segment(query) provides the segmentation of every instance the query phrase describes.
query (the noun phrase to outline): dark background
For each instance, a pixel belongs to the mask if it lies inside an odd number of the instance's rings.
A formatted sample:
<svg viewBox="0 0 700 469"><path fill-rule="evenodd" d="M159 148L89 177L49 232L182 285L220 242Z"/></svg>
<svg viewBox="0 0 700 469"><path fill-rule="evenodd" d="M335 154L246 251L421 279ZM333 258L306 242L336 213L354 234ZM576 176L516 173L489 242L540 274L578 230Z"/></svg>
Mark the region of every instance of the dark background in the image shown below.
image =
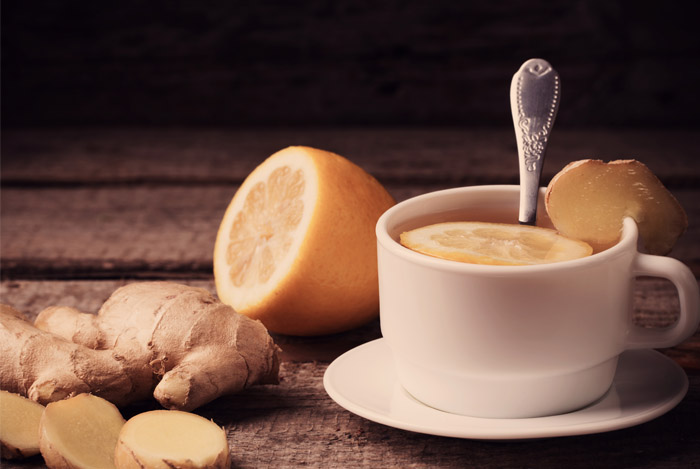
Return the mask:
<svg viewBox="0 0 700 469"><path fill-rule="evenodd" d="M698 9L692 2L656 1L446 1L352 0L295 2L225 1L37 1L7 0L2 3L2 125L10 127L93 125L154 126L433 125L512 126L508 91L512 75L528 57L547 58L561 75L563 93L557 126L588 127L641 126L695 128L700 122L700 31Z"/></svg>

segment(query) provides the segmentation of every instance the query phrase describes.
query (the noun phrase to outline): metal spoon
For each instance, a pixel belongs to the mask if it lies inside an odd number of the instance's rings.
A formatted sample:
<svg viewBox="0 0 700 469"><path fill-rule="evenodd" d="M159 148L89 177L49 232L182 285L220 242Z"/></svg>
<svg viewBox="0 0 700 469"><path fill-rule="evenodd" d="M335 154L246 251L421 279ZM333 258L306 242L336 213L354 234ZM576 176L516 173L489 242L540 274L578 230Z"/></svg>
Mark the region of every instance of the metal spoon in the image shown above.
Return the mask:
<svg viewBox="0 0 700 469"><path fill-rule="evenodd" d="M520 197L519 220L520 224L535 225L537 205L541 173L547 144L558 109L560 98L560 80L558 74L546 60L536 58L526 61L514 75L511 83L510 94L511 107L516 135L519 160L520 184Z"/></svg>

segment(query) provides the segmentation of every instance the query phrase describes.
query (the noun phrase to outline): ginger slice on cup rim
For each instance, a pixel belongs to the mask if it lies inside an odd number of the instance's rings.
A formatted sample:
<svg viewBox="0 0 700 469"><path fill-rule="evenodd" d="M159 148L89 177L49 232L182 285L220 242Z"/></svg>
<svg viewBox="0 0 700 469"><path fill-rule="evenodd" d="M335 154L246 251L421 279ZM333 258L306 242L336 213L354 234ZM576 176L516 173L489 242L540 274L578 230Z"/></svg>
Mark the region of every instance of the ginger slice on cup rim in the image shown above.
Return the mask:
<svg viewBox="0 0 700 469"><path fill-rule="evenodd" d="M546 190L545 201L547 212L555 228L563 235L589 243L597 253L618 243L624 218L632 217L638 225L640 238L647 252L656 255L668 254L680 236L686 230L688 223L686 214L676 199L646 165L633 159L611 161L607 163L600 160L586 159L570 163L554 176Z"/></svg>

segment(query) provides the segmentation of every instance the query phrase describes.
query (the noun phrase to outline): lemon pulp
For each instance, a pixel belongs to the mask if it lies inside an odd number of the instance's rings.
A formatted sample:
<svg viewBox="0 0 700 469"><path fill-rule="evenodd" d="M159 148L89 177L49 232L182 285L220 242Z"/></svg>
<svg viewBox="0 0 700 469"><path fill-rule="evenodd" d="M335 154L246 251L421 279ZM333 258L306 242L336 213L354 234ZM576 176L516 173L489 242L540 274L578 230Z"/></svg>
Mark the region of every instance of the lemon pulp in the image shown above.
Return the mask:
<svg viewBox="0 0 700 469"><path fill-rule="evenodd" d="M478 222L445 222L419 228L400 234L400 243L411 250L435 257L468 263L498 265L529 265L551 263L580 258L592 254L592 249L587 243L562 236L555 231L545 228L522 225Z"/></svg>
<svg viewBox="0 0 700 469"><path fill-rule="evenodd" d="M257 182L247 195L242 209L235 216L229 235L229 241L226 252L226 261L230 268L229 274L233 284L238 287L259 283L266 283L271 277L277 264L276 259L281 259L289 252L293 241L293 232L301 223L304 207L302 198L305 188L305 179L301 169L292 170L289 166L282 166L273 170L265 182Z"/></svg>
<svg viewBox="0 0 700 469"><path fill-rule="evenodd" d="M378 309L378 289L375 226L380 215L395 202L377 180L361 168L337 154L308 147L288 147L270 156L251 172L234 195L221 221L214 248L213 265L217 294L221 300L243 314L260 321L272 332L296 335L315 335L339 332L362 324L377 316Z"/></svg>

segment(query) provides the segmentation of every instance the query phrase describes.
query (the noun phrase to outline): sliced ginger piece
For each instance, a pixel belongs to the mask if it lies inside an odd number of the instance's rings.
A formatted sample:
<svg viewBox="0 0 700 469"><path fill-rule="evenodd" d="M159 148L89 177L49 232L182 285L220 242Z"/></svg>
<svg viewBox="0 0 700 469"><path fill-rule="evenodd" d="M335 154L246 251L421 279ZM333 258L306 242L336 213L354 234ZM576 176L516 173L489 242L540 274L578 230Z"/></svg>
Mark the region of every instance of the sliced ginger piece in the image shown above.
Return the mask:
<svg viewBox="0 0 700 469"><path fill-rule="evenodd" d="M405 232L400 235L401 244L415 251L435 257L468 263L495 265L529 265L549 263L575 259L591 255L592 249L587 243L567 238L550 229L530 226L479 222L447 222L430 225Z"/></svg>
<svg viewBox="0 0 700 469"><path fill-rule="evenodd" d="M619 160L606 163L600 160L587 159L570 163L552 179L547 189L545 199L547 212L555 228L564 235L587 242L598 252L613 246L620 238L624 217L631 217L636 221L644 247L650 254L663 255L670 251L681 234L686 230L688 222L684 209L647 166L636 160Z"/></svg>
<svg viewBox="0 0 700 469"><path fill-rule="evenodd" d="M5 459L23 458L39 454L39 423L44 410L44 406L20 395L0 390L0 456Z"/></svg>
<svg viewBox="0 0 700 469"><path fill-rule="evenodd" d="M90 394L81 394L65 400L49 403L45 410L40 423L40 449L48 468L114 468L114 454L119 433L125 422L116 406L104 399Z"/></svg>
<svg viewBox="0 0 700 469"><path fill-rule="evenodd" d="M211 421L192 413L173 410L156 410L139 414L131 418L122 428L115 452L115 463L118 469L141 469L145 467L150 469L191 468L228 468L230 464L229 450L225 431Z"/></svg>

